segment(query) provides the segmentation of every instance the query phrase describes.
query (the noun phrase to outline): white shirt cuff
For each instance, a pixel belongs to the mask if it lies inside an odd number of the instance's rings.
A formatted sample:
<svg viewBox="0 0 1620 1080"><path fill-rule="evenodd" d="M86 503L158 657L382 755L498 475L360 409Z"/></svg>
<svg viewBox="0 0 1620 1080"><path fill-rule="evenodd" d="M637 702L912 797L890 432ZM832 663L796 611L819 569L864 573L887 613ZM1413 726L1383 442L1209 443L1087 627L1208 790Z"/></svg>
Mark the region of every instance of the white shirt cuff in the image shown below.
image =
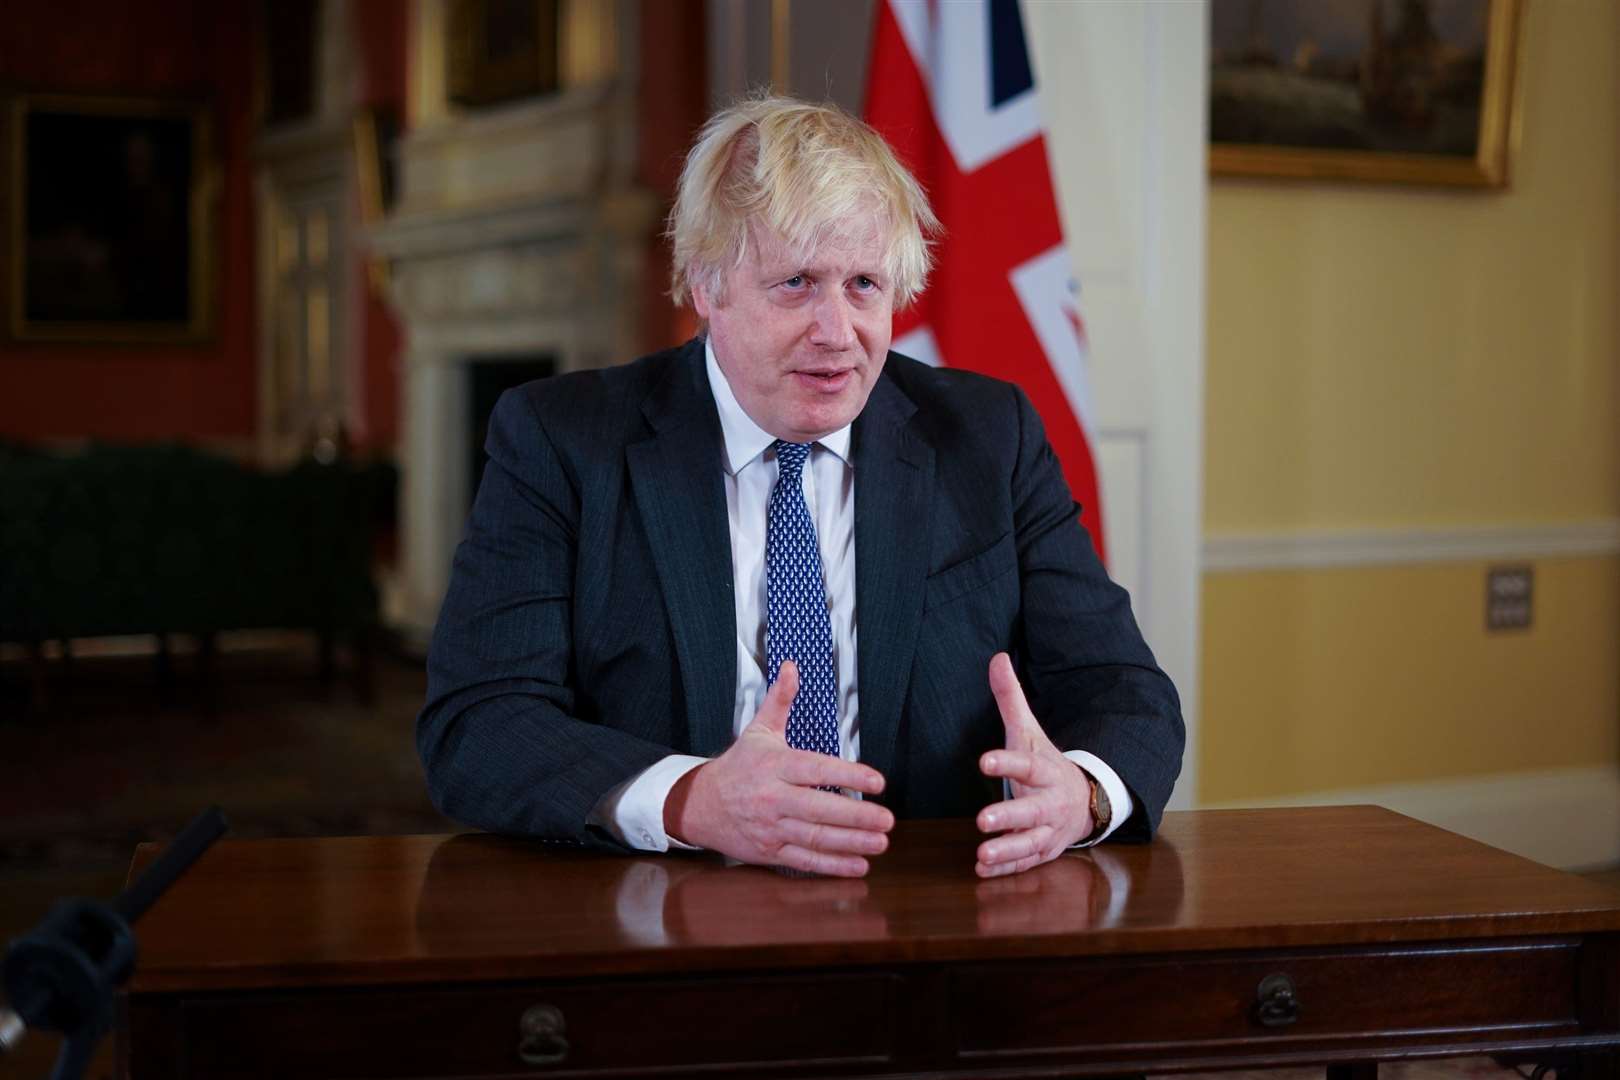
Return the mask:
<svg viewBox="0 0 1620 1080"><path fill-rule="evenodd" d="M670 849L696 850L693 846L669 837L664 828L664 807L671 790L679 778L710 759L691 755L673 754L662 759L635 776L604 794L589 814L589 823L604 828L626 846L643 851L664 852Z"/></svg>
<svg viewBox="0 0 1620 1080"><path fill-rule="evenodd" d="M1072 750L1064 752L1064 756L1080 767L1100 785L1110 804L1111 814L1109 825L1103 833L1073 847L1089 847L1104 840L1129 819L1134 811L1134 804L1128 789L1113 769L1095 755L1085 751Z"/></svg>

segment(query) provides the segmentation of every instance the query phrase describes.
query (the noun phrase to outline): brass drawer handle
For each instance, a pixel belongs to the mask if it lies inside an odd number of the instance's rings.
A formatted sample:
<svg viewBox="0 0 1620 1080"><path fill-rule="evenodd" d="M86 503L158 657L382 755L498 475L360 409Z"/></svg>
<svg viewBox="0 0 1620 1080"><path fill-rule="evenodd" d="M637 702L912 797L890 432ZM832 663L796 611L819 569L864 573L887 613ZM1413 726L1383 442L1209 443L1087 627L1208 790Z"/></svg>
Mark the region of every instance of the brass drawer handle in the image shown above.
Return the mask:
<svg viewBox="0 0 1620 1080"><path fill-rule="evenodd" d="M560 1063L567 1058L570 1048L566 1035L566 1024L562 1011L554 1006L541 1004L529 1008L520 1018L520 1039L518 1055L525 1064L539 1066Z"/></svg>
<svg viewBox="0 0 1620 1080"><path fill-rule="evenodd" d="M1277 973L1266 976L1260 983L1257 992L1256 1017L1263 1026L1278 1027L1290 1025L1297 1021L1300 1009L1299 1003L1292 980L1285 974Z"/></svg>

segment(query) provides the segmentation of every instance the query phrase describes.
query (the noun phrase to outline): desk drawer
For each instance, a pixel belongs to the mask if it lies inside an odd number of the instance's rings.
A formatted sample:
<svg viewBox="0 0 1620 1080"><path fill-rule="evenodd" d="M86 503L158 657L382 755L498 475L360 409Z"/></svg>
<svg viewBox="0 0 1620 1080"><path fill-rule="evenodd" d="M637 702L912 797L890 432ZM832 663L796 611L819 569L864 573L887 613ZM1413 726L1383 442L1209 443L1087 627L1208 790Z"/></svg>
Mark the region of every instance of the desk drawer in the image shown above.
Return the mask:
<svg viewBox="0 0 1620 1080"><path fill-rule="evenodd" d="M1246 1050L1298 1040L1366 1042L1376 1033L1444 1033L1452 1041L1482 1039L1511 1030L1530 1036L1576 1031L1578 943L1558 939L1500 946L1446 946L1318 951L1279 951L1259 958L1237 954L1162 959L1057 961L961 968L954 972L949 993L959 1058L1072 1053L1080 1056L1154 1043L1156 1052ZM1273 1026L1261 1022L1258 989L1274 973L1288 977L1297 1009L1273 1008Z"/></svg>
<svg viewBox="0 0 1620 1080"><path fill-rule="evenodd" d="M572 1075L581 1070L619 1070L637 1076L693 1067L882 1064L893 1057L900 981L895 975L834 973L829 975L635 981L413 991L334 991L304 996L252 995L187 1000L182 1008L188 1077L367 1078L390 1077ZM542 1036L529 1045L531 1054L562 1056L553 1062L530 1064L520 1056L521 1020L538 1006L549 1006L561 1023L560 1037Z"/></svg>

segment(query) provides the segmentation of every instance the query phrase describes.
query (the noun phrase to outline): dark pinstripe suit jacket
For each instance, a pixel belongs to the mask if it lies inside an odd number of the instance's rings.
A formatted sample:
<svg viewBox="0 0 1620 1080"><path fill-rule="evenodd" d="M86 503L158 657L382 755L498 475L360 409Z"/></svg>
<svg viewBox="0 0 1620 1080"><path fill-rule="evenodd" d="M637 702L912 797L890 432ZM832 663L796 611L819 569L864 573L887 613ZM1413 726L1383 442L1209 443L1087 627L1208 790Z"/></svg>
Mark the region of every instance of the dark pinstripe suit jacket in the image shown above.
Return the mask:
<svg viewBox="0 0 1620 1080"><path fill-rule="evenodd" d="M611 844L586 818L603 793L673 751L713 756L730 744L736 677L735 612L718 414L706 379L701 341L620 367L575 373L526 385L503 396L492 415L486 471L462 540L430 650L428 694L416 734L432 797L445 814L492 831ZM1034 710L1059 748L1090 750L1112 765L1133 793L1138 809L1116 836L1145 840L1156 826L1180 766L1184 735L1177 695L1140 636L1125 592L1107 580L1035 414L1019 389L979 375L931 368L893 353L853 429L861 758L887 777L885 801L899 817L967 816L1001 795L976 769L980 753L1001 743L1004 731L986 678L991 655L1011 651Z"/></svg>

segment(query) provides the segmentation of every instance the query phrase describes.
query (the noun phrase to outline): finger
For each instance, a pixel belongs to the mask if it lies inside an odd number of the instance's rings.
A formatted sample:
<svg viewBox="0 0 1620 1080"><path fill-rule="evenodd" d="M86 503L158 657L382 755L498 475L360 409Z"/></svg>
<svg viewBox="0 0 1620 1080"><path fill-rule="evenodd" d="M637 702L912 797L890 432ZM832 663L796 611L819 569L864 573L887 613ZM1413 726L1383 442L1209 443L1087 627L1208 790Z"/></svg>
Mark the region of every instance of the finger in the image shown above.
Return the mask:
<svg viewBox="0 0 1620 1080"><path fill-rule="evenodd" d="M806 849L826 853L841 853L863 855L878 855L887 849L889 839L884 832L857 828L849 828L790 818L781 822L782 833L791 843Z"/></svg>
<svg viewBox="0 0 1620 1080"><path fill-rule="evenodd" d="M999 832L1028 829L1041 825L1055 825L1051 819L1052 807L1049 800L1031 796L1007 800L990 805L981 810L977 816L976 823L981 832Z"/></svg>
<svg viewBox="0 0 1620 1080"><path fill-rule="evenodd" d="M1055 784L1061 774L1057 772L1054 762L1042 755L1030 752L1007 750L993 750L985 753L981 758L980 764L981 772L986 776L1006 779L1036 787L1043 787Z"/></svg>
<svg viewBox="0 0 1620 1080"><path fill-rule="evenodd" d="M827 754L801 750L790 753L784 760L779 776L788 783L810 787L838 787L849 788L873 795L881 794L886 783L881 773L867 765L845 761Z"/></svg>
<svg viewBox="0 0 1620 1080"><path fill-rule="evenodd" d="M781 816L807 822L880 832L886 832L893 828L894 816L888 808L873 803L853 799L837 794L806 787L793 789L781 801Z"/></svg>
<svg viewBox="0 0 1620 1080"><path fill-rule="evenodd" d="M1028 749L1027 728L1036 724L1008 654L999 651L990 661L989 680L1006 732L1006 746L1010 749Z"/></svg>
<svg viewBox="0 0 1620 1080"><path fill-rule="evenodd" d="M1054 830L1044 825L1030 829L1004 834L980 844L977 850L978 861L988 866L1019 861L1034 855L1043 855L1054 850Z"/></svg>
<svg viewBox="0 0 1620 1080"><path fill-rule="evenodd" d="M857 855L842 855L816 851L788 843L777 852L777 860L780 864L801 871L835 877L864 877L870 866L866 859Z"/></svg>
<svg viewBox="0 0 1620 1080"><path fill-rule="evenodd" d="M793 661L783 661L779 668L777 678L770 688L763 703L758 710L750 726L757 725L767 732L784 738L790 709L798 690L798 675L796 665Z"/></svg>

